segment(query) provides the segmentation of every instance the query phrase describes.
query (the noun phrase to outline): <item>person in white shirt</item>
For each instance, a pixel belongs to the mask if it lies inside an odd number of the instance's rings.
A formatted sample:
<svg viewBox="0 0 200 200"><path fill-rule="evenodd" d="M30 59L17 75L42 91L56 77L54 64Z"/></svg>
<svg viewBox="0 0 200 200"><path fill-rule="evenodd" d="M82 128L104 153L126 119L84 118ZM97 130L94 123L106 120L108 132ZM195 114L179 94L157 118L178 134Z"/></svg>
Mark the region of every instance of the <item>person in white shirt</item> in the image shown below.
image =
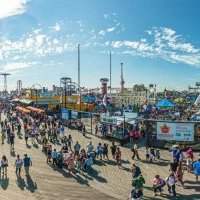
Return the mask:
<svg viewBox="0 0 200 200"><path fill-rule="evenodd" d="M175 173L171 173L166 179L166 183L168 187L168 190L171 195L176 196L176 190L175 186L176 182L176 178L174 174Z"/></svg>
<svg viewBox="0 0 200 200"><path fill-rule="evenodd" d="M90 154L94 149L94 147L91 141L90 142L87 146L87 154Z"/></svg>
<svg viewBox="0 0 200 200"><path fill-rule="evenodd" d="M21 169L23 165L23 160L19 157L21 156L17 155L17 158L15 162L16 171L16 175L20 177L21 177Z"/></svg>

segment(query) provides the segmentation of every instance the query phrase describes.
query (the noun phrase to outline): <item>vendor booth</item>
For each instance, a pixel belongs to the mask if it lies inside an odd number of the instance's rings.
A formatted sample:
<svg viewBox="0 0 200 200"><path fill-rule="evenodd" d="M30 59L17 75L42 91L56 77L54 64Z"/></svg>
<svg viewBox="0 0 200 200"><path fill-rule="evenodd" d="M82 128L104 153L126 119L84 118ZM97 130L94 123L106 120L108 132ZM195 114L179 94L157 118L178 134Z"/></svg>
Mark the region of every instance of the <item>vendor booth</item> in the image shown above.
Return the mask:
<svg viewBox="0 0 200 200"><path fill-rule="evenodd" d="M103 114L101 115L100 120L100 127L102 135L108 137L119 140L121 143L125 143L128 142L129 138L129 131L135 122L135 120L137 117L137 113L124 113L124 115L122 116L111 116Z"/></svg>

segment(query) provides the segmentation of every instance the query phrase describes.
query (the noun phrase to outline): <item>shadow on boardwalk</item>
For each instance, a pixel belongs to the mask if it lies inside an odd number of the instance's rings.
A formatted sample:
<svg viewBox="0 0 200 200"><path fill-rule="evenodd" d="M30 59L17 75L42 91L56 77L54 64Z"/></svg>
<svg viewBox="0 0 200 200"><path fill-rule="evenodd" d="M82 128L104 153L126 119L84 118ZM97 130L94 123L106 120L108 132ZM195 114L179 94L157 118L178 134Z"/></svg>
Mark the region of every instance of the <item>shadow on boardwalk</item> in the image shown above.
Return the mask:
<svg viewBox="0 0 200 200"><path fill-rule="evenodd" d="M160 198L159 196L157 197L148 197L144 196L143 199L144 200L165 200L163 199L169 200L167 199L174 200L199 200L200 198L200 194L186 195L179 195L178 193L176 197L172 197L168 195L163 194Z"/></svg>
<svg viewBox="0 0 200 200"><path fill-rule="evenodd" d="M25 190L26 189L32 193L33 193L38 189L37 187L37 183L33 181L34 180L30 177L32 176L26 176L26 177L25 179L21 177L18 176L16 182L17 186L22 190Z"/></svg>
<svg viewBox="0 0 200 200"><path fill-rule="evenodd" d="M9 185L9 178L4 178L0 180L0 183L3 190L7 190L7 189Z"/></svg>
<svg viewBox="0 0 200 200"><path fill-rule="evenodd" d="M55 167L51 165L49 165L50 167L63 175L64 177L69 178L74 178L79 184L89 186L89 181L95 180L102 183L107 183L107 181L104 177L100 176L98 171L96 169L92 168L90 168L87 172L85 171L76 171L72 173L73 172L70 172L65 168L64 167L62 168Z"/></svg>

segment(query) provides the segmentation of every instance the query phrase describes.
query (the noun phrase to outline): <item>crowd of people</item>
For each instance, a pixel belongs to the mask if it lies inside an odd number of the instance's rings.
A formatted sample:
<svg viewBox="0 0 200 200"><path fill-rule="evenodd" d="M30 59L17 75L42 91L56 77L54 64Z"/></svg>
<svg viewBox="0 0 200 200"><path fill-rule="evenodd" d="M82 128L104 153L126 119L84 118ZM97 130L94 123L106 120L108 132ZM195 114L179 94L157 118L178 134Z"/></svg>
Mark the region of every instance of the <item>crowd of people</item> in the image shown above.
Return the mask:
<svg viewBox="0 0 200 200"><path fill-rule="evenodd" d="M32 145L42 145L42 150L46 156L46 163L54 168L66 169L70 173L89 173L96 160L102 161L106 161L111 159L114 160L119 169L123 169L122 162L122 152L120 147L113 142L110 146L105 142L94 145L92 141L89 142L85 148L84 148L80 142L73 139L73 135L71 135L64 125L61 120L55 117L51 117L44 114L40 115L32 113L30 114L23 114L9 107L2 110L4 114L1 118L1 141L2 145L9 144L11 153L15 152L15 142L16 136L24 138L26 146L29 147L31 142ZM170 195L176 196L176 186L179 182L184 189L184 180L183 178L185 170L189 173L194 173L196 177L197 182L200 175L200 159L195 159L193 151L191 147L186 151L184 153L179 146L173 146L171 150L172 160L170 164L170 169L169 176L164 178L160 175L156 174L152 181L152 189L155 195L161 195L164 187L167 186ZM136 199L139 200L143 198L143 190L145 183L145 179L139 166L134 162L130 170L132 174L132 190L130 194L130 199L132 200ZM20 177L23 168L26 176L30 176L29 168L32 166L32 160L26 153L22 159L18 153L14 164L16 168L16 175ZM161 159L160 150L152 147L146 147L146 161L151 162L158 161ZM3 154L0 164L0 176L7 179L8 158ZM130 141L132 154L132 160L141 160L141 156L139 154L139 147L134 141ZM144 134L144 130L141 125L138 130ZM136 127L133 131L138 131ZM112 157L108 157L111 152Z"/></svg>
<svg viewBox="0 0 200 200"><path fill-rule="evenodd" d="M15 138L17 134L19 138L23 136L27 147L31 144L36 146L41 145L43 151L46 155L48 164L54 167L62 168L64 167L71 173L75 173L78 171L89 171L96 159L103 160L109 160L108 152L111 151L113 157L116 161L116 163L120 168L121 164L121 153L120 148L116 146L114 142L110 148L110 151L107 143L99 143L95 147L91 140L84 149L78 141L74 142L71 134L65 133L67 132L66 128L60 119L53 117L45 115L29 114L23 114L19 112L14 109L9 108L5 108L2 113L6 116L1 118L1 131L2 145L5 145L5 139L10 146L10 152L13 153L15 152ZM26 159L27 155L25 154L22 160L19 155L17 155L16 166L16 174L21 175L21 169L24 164L25 173L29 175L29 168L26 167L27 165ZM3 173L7 176L7 167L3 167L5 164L1 164ZM31 159L28 165L31 166ZM4 158L7 162L5 155L2 159Z"/></svg>

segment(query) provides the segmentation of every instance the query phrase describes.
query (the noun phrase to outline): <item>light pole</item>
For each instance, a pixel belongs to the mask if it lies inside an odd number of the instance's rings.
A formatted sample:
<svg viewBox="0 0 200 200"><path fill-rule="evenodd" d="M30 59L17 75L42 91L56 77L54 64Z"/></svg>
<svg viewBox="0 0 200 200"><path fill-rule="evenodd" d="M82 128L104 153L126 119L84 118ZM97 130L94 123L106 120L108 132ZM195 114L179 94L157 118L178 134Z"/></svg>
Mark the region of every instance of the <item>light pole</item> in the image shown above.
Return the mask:
<svg viewBox="0 0 200 200"><path fill-rule="evenodd" d="M71 78L67 77L63 77L60 79L60 83L63 84L64 88L64 108L68 107L67 106L67 88L69 91L71 88L70 89L71 85ZM63 105L63 95L62 96L62 107ZM68 96L70 92L71 95L71 93L72 92L68 91ZM67 87L68 85L68 89ZM61 93L63 94L63 92Z"/></svg>
<svg viewBox="0 0 200 200"><path fill-rule="evenodd" d="M36 108L38 104L38 91L39 90L35 89L36 101Z"/></svg>
<svg viewBox="0 0 200 200"><path fill-rule="evenodd" d="M112 55L110 50L110 99L111 97L111 91L112 81L111 83L112 79Z"/></svg>

